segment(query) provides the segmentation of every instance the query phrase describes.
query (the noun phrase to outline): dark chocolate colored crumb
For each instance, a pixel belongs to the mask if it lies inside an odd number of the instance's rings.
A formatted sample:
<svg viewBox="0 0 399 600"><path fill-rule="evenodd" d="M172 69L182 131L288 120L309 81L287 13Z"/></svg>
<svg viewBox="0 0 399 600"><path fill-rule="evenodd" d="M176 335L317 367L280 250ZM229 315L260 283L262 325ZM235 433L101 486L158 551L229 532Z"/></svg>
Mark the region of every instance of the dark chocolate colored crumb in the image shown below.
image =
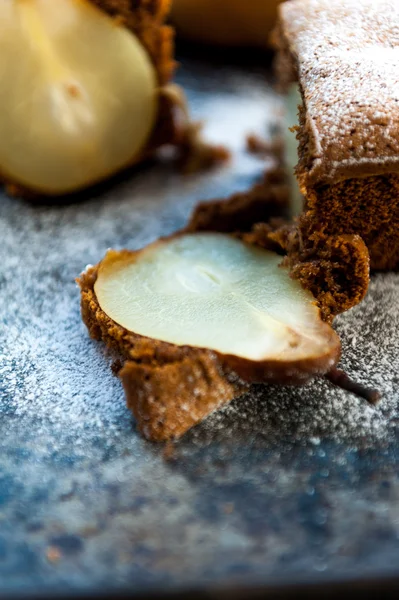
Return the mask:
<svg viewBox="0 0 399 600"><path fill-rule="evenodd" d="M266 173L262 181L256 184L249 191L233 194L230 198L218 199L198 204L192 215L186 228L186 232L199 231L216 231L224 233L233 233L238 232L243 233L251 231L255 224L268 222L273 219L283 218L287 215L289 199L289 189L286 182L285 171L278 167Z"/></svg>

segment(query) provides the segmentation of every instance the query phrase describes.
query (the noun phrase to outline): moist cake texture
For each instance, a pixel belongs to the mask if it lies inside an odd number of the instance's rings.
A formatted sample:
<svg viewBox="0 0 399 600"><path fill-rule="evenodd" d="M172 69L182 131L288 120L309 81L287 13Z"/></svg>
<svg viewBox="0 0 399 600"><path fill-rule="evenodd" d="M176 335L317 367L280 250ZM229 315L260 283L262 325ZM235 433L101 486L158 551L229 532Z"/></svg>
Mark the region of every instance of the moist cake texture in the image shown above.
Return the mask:
<svg viewBox="0 0 399 600"><path fill-rule="evenodd" d="M78 280L81 290L81 303L82 317L92 338L103 342L116 353L121 363L118 372L123 384L128 406L134 414L139 428L145 437L154 441L162 441L172 438L177 438L212 412L248 391L249 386L211 350L176 345L138 335L117 324L102 310L95 292L95 287L101 263L86 270ZM302 262L298 265L286 257L286 264L295 278L315 296L322 318L330 324L336 315L357 304L367 291L369 280L369 262L367 249L359 236L347 236L336 245L331 244L325 248L322 260ZM256 225L250 233L235 233L248 243L283 253L286 242L286 230L279 220L271 219L270 223ZM194 215L186 231L203 231L206 221L209 231L226 231L217 203L209 203L209 215L204 204L199 212ZM273 215L276 199L275 192L270 193L270 210ZM293 378L292 383L306 382L302 374L300 379ZM277 373L270 373L271 380L279 382ZM237 232L237 224L231 221L232 230ZM232 203L236 206L237 198L233 196ZM241 204L245 198L239 198Z"/></svg>
<svg viewBox="0 0 399 600"><path fill-rule="evenodd" d="M286 88L294 81L298 81L303 101L298 129L299 161L296 172L301 191L305 197L305 207L297 225L296 243L305 251L310 251L332 236L344 234L359 234L365 242L370 253L371 268L381 270L397 268L399 261L399 3L394 0L294 0L282 4L275 40L278 49L277 68L280 84Z"/></svg>

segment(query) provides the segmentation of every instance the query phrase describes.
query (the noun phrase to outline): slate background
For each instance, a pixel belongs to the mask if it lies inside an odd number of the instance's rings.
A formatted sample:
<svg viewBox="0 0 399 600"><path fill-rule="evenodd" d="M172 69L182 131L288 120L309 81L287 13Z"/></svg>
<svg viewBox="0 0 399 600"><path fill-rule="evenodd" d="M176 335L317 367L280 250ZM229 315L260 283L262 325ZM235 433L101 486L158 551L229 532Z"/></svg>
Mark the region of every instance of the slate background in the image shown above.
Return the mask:
<svg viewBox="0 0 399 600"><path fill-rule="evenodd" d="M244 152L244 136L249 131L267 132L278 117L282 106L270 87L270 74L247 64L237 67L199 61L192 56L185 59L178 78L186 87L196 116L208 115L208 137L229 144L235 153L231 166L207 176L181 177L165 165L148 165L141 171L119 178L111 186L84 194L76 203L56 206L34 205L0 195L0 454L0 595L104 592L110 590L137 592L267 585L396 575L399 562L399 499L396 384L397 314L387 326L387 309L397 298L399 279L394 275L376 277L367 302L337 324L343 333L346 365L359 378L388 387L389 402L379 410L377 422L364 408L364 427L361 404L322 382L298 391L256 387L249 395L185 436L170 453L141 439L125 406L119 382L112 376L100 346L89 340L79 317L79 296L73 279L87 264L99 261L107 247L138 247L183 225L195 202L247 188L260 174L264 165Z"/></svg>

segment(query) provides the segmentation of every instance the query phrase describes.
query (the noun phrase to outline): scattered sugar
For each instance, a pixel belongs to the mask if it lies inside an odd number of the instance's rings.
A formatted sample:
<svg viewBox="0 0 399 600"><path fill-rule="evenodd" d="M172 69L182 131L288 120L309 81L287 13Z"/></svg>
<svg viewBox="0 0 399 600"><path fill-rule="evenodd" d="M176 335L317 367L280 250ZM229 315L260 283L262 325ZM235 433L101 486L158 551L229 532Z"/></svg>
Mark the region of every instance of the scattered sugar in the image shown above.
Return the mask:
<svg viewBox="0 0 399 600"><path fill-rule="evenodd" d="M95 264L102 258L107 248L137 248L184 225L191 210L198 199L220 196L249 187L261 167L258 161L249 162L243 148L241 156L229 168L209 175L183 179L165 166L143 170L133 178L119 181L104 194L75 204L62 206L33 206L15 199L0 198L1 263L0 268L0 408L4 433L10 423L19 423L19 431L28 431L33 424L40 431L65 436L74 434L74 445L89 435L107 437L114 440L120 435L137 436L132 430L132 418L126 407L120 381L111 374L110 359L100 344L90 340L80 318L79 293L74 280L88 263ZM369 294L363 304L337 320L337 328L342 335L344 350L343 365L352 377L383 392L383 402L376 409L320 379L301 389L255 386L248 395L214 415L192 433L192 439L236 439L242 437L286 438L309 442L318 451L318 443L329 437L361 444L390 439L396 429L399 418L398 406L399 360L399 275L387 274L374 277ZM236 129L236 136L243 141L248 130L261 129L260 116L256 112L253 123L240 94L234 104L235 91L227 103L235 128L244 114L241 130ZM214 138L223 139L216 119L212 133ZM266 108L271 95L265 92L263 99Z"/></svg>
<svg viewBox="0 0 399 600"><path fill-rule="evenodd" d="M123 186L114 192L122 195L118 204L110 200L57 208L33 208L14 200L4 199L1 206L0 232L4 251L1 278L3 300L0 360L1 390L1 410L29 423L30 418L40 419L56 431L70 430L85 432L88 428L115 433L130 425L131 418L126 408L120 382L110 371L110 358L100 344L90 340L80 319L78 290L73 280L88 260L95 263L114 239L121 246L138 246L165 232L162 212L173 214L177 227L185 217L175 203L166 200L161 210L154 202L132 201L129 195L123 197ZM247 397L234 402L223 411L211 416L203 427L196 430L196 435L203 435L204 429L212 436L232 437L245 433L307 440L316 447L324 437L356 441L389 439L398 424L399 342L399 305L396 301L399 290L399 275L387 274L374 277L367 299L362 304L337 320L337 328L342 336L344 351L342 364L354 379L383 391L383 401L376 409L320 379L303 388L287 388L255 386ZM129 215L129 227L125 226L127 210Z"/></svg>
<svg viewBox="0 0 399 600"><path fill-rule="evenodd" d="M247 396L234 402L207 421L207 440L237 438L244 432L253 439L267 438L270 443L284 439L300 443L307 442L316 447L326 438L349 443L362 447L394 439L399 421L399 305L397 298L399 287L399 274L381 274L373 278L368 296L362 304L337 319L336 326L342 338L343 346L342 367L356 380L370 387L379 389L383 395L383 400L377 407L373 407L356 397L332 386L324 380L317 380L303 388L295 388L255 386ZM193 432L192 437L203 437L203 431Z"/></svg>

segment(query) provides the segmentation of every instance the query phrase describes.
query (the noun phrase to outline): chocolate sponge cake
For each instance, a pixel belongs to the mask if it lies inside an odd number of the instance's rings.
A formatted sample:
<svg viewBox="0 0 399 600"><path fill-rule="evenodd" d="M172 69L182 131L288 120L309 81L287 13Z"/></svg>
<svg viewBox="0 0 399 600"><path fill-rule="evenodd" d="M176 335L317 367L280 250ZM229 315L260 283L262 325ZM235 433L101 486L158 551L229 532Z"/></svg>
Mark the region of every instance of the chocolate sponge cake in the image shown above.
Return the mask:
<svg viewBox="0 0 399 600"><path fill-rule="evenodd" d="M369 249L372 270L396 269L399 263L399 3L394 0L293 0L280 5L279 21L274 38L278 50L277 69L280 84L287 90L292 83L298 83L302 100L297 131L299 160L296 171L300 189L305 199L304 209L286 241L288 252L295 263L311 255L316 256L329 237L344 234L359 234Z"/></svg>

